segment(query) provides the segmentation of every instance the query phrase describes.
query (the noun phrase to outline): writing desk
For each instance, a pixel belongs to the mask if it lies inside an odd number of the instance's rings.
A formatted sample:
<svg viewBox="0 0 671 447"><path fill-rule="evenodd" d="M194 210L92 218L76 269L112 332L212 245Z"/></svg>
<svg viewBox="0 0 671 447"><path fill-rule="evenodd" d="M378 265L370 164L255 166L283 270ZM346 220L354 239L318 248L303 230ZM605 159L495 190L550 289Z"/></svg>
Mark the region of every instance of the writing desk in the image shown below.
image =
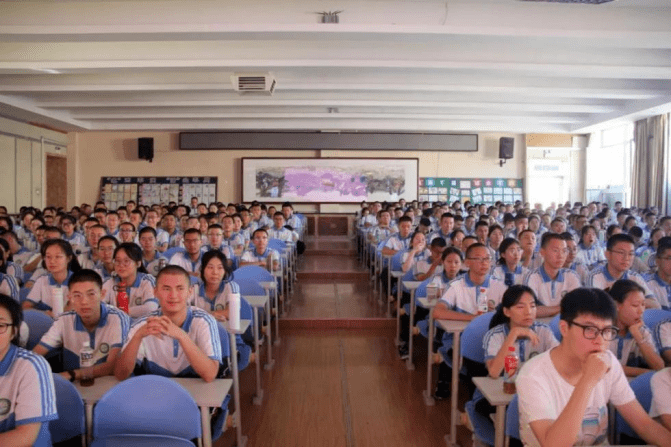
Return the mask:
<svg viewBox="0 0 671 447"><path fill-rule="evenodd" d="M277 281L276 280L272 281L260 281L258 282L266 291L270 299L270 291L275 291L275 302L273 308L275 312L275 337L274 344L278 345L280 344L279 331L279 293L277 293ZM271 333L272 318L272 314L270 312L268 315L268 333ZM269 362L272 358L270 351L270 346L271 344L269 340ZM272 363L270 366L266 365L266 369L272 369Z"/></svg>
<svg viewBox="0 0 671 447"><path fill-rule="evenodd" d="M418 303L429 310L428 338L427 361L427 388L423 392L424 401L426 406L432 406L435 404L435 400L432 395L432 389L433 381L432 377L433 365L433 342L435 333L433 315L433 309L437 303L438 300L430 300L426 297L418 298Z"/></svg>
<svg viewBox="0 0 671 447"><path fill-rule="evenodd" d="M247 295L243 298L254 308L253 317L254 346L256 354L255 368L256 378L256 394L253 399L253 403L256 405L261 405L263 398L263 391L261 381L261 360L259 338L259 331L260 323L259 312L262 308L266 310L266 315L270 315L269 298L267 295ZM268 359L266 365L272 367L273 360L271 356L271 351L268 347ZM273 344L268 331L268 345Z"/></svg>
<svg viewBox="0 0 671 447"><path fill-rule="evenodd" d="M491 405L496 407L496 411L494 423L495 427L495 447L504 447L505 441L505 421L506 409L515 394L508 394L503 392L503 378L494 379L490 377L474 377L472 380L476 386Z"/></svg>
<svg viewBox="0 0 671 447"><path fill-rule="evenodd" d="M411 298L410 300L409 325L409 331L408 350L409 356L406 362L406 368L409 370L414 370L415 368L413 362L413 346L414 348L413 337L414 320L415 310L415 292L418 287L422 284L422 281L403 281L403 285L410 290L410 294ZM401 288L401 284L398 285L399 291ZM428 351L429 353L432 351ZM399 301L400 304L400 298Z"/></svg>

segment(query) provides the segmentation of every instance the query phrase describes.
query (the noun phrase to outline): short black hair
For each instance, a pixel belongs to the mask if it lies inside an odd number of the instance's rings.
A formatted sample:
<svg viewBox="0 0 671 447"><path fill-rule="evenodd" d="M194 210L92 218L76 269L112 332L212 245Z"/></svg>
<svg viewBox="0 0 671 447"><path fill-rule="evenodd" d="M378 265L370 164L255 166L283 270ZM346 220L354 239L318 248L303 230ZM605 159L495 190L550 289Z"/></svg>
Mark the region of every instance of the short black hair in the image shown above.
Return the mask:
<svg viewBox="0 0 671 447"><path fill-rule="evenodd" d="M471 252L472 251L477 248L483 248L487 249L487 248L484 244L477 242L468 247L465 253L465 257L468 257Z"/></svg>
<svg viewBox="0 0 671 447"><path fill-rule="evenodd" d="M622 233L613 235L608 238L606 250L611 251L616 244L623 242L629 243L635 246L635 243L633 239L630 235Z"/></svg>
<svg viewBox="0 0 671 447"><path fill-rule="evenodd" d="M190 284L190 275L185 269L180 266L170 264L161 269L158 273L156 279L157 286L160 279L163 275L182 275L186 278L187 284Z"/></svg>
<svg viewBox="0 0 671 447"><path fill-rule="evenodd" d="M541 240L541 248L545 248L549 242L553 240L557 240L564 241L565 239L563 238L561 234L554 233L550 232L547 232L542 235Z"/></svg>
<svg viewBox="0 0 671 447"><path fill-rule="evenodd" d="M408 216L403 215L405 216L400 217L398 221L399 225L404 222L408 222L412 223L413 221L413 219Z"/></svg>
<svg viewBox="0 0 671 447"><path fill-rule="evenodd" d="M22 307L20 303L9 296L4 294L0 294L0 308L5 308L9 312L11 320L12 327L16 329L14 337L12 337L11 343L17 346L19 345L19 341L20 327L23 320L23 311Z"/></svg>
<svg viewBox="0 0 671 447"><path fill-rule="evenodd" d="M577 288L565 295L560 302L560 319L572 323L579 315L591 315L598 318L606 320L616 321L616 306L611 296L603 290L595 288Z"/></svg>
<svg viewBox="0 0 671 447"><path fill-rule="evenodd" d="M440 237L436 237L431 241L430 246L431 247L438 247L442 248L447 246L447 244L444 238Z"/></svg>
<svg viewBox="0 0 671 447"><path fill-rule="evenodd" d="M621 279L614 282L611 287L606 290L615 302L622 304L626 299L629 293L637 291L643 293L645 296L645 291L642 286L634 281L626 279Z"/></svg>
<svg viewBox="0 0 671 447"><path fill-rule="evenodd" d="M96 284L100 290L102 288L103 282L101 277L96 271L89 269L82 269L72 274L68 283L69 287L70 287L74 284L82 282L92 282Z"/></svg>
<svg viewBox="0 0 671 447"><path fill-rule="evenodd" d="M139 237L146 233L151 233L155 238L157 237L157 233L155 229L152 227L146 226L139 230Z"/></svg>

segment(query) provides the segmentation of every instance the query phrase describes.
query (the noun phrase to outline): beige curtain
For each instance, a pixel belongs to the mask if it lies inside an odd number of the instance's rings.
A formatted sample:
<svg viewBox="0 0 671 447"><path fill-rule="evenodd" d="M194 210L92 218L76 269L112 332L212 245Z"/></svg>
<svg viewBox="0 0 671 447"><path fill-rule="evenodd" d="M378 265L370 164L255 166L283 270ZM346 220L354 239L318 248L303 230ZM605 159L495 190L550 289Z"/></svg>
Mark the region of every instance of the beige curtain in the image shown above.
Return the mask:
<svg viewBox="0 0 671 447"><path fill-rule="evenodd" d="M639 207L656 206L660 209L661 213L667 214L669 206L668 202L669 198L669 114L660 115L637 121L634 130L634 140L635 146L632 167L632 204Z"/></svg>

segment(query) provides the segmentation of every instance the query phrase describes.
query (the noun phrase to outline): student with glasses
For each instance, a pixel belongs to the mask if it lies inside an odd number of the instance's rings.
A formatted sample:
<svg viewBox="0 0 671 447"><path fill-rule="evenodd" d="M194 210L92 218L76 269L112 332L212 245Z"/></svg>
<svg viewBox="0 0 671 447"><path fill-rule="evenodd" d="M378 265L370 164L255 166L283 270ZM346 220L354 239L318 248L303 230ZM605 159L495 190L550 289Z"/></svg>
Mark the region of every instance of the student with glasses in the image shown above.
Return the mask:
<svg viewBox="0 0 671 447"><path fill-rule="evenodd" d="M516 381L519 400L520 432L523 444L528 446L555 445L595 445L607 443L608 415L608 403L612 404L623 418L646 443L657 445L671 445L671 433L650 418L636 398L618 361L608 349L609 342L616 339L619 329L613 325L616 320L616 307L611 297L603 290L580 288L570 292L562 299L559 325L562 337L560 345L529 360L522 368Z"/></svg>
<svg viewBox="0 0 671 447"><path fill-rule="evenodd" d="M97 249L98 253L98 260L94 265L92 269L96 271L102 278L103 282L109 279L113 276L115 271L114 266L114 253L119 244L118 240L114 237L109 235L108 236L104 236L99 240Z"/></svg>
<svg viewBox="0 0 671 447"><path fill-rule="evenodd" d="M646 277L647 281L646 283L663 310L671 310L671 238L666 237L661 240L656 253L654 257L657 268L655 273L650 274Z"/></svg>
<svg viewBox="0 0 671 447"><path fill-rule="evenodd" d="M658 352L651 330L645 324L642 319L645 308L644 290L636 282L629 280L618 280L607 291L616 303L617 313L616 325L619 331L617 339L610 342L610 349L616 356L622 365L626 375L631 377L640 375L651 370L658 370L664 367L664 363Z"/></svg>
<svg viewBox="0 0 671 447"><path fill-rule="evenodd" d="M132 223L128 222L122 222L119 227L119 242L122 243L136 242L135 238L136 236L136 231L135 227Z"/></svg>
<svg viewBox="0 0 671 447"><path fill-rule="evenodd" d="M498 259L497 264L492 271L492 276L504 282L505 285L509 287L515 284L522 284L524 278L528 270L520 264L522 254L522 250L518 241L513 238L505 238L501 243L499 247L500 258Z"/></svg>
<svg viewBox="0 0 671 447"><path fill-rule="evenodd" d="M607 261L605 265L598 267L591 271L587 278L585 286L598 288L604 290L610 287L617 279L629 279L634 281L640 285L645 291L646 303L646 308L659 308L660 306L641 275L631 270L635 256L635 244L631 236L621 233L611 236L608 240L605 256Z"/></svg>
<svg viewBox="0 0 671 447"><path fill-rule="evenodd" d="M118 246L114 253L114 264L116 276L112 277L103 284L103 301L114 306L118 307L117 298L119 292L124 288L128 298L129 315L133 318L142 317L158 309L158 301L154 296L155 281L154 277L148 274L142 264L142 250L134 243L123 243Z"/></svg>
<svg viewBox="0 0 671 447"><path fill-rule="evenodd" d="M548 232L543 235L541 245L540 254L544 260L541 266L527 273L522 283L528 286L536 292L539 306L537 312L539 318L555 316L560 310L560 302L565 294L581 286L581 282L577 272L563 268L567 257L567 245L561 234Z"/></svg>
<svg viewBox="0 0 671 447"><path fill-rule="evenodd" d="M3 404L0 416L0 445L7 446L29 445L39 447L52 446L48 423L58 418L53 378L50 367L43 357L18 347L19 331L23 318L23 312L19 303L7 295L0 294L0 394Z"/></svg>

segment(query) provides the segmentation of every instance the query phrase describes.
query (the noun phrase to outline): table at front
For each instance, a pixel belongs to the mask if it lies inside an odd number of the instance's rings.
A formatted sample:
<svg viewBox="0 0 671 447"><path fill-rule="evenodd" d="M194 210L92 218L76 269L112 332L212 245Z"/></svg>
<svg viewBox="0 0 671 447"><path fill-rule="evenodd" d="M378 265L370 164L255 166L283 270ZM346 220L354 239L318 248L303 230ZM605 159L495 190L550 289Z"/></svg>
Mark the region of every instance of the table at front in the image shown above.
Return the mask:
<svg viewBox="0 0 671 447"><path fill-rule="evenodd" d="M233 379L217 379L208 383L199 378L171 378L186 389L201 409L202 440L205 447L211 447L212 443L211 437L210 414L209 408L220 407L233 384ZM93 386L83 388L77 381L75 385L85 403L85 411L87 444L89 444L92 436L93 406L101 399L104 394L120 382L113 376L97 377Z"/></svg>
<svg viewBox="0 0 671 447"><path fill-rule="evenodd" d="M473 382L490 404L496 408L495 421L495 447L504 447L505 441L505 422L506 408L515 395L503 392L503 378L494 379L490 377L473 377Z"/></svg>
<svg viewBox="0 0 671 447"><path fill-rule="evenodd" d="M452 359L451 401L451 417L449 438L446 436L446 441L449 446L453 447L458 445L456 441L456 427L459 416L457 407L458 403L459 386L460 354L460 336L463 331L471 321L445 320L435 320L438 325L446 332L453 334Z"/></svg>

